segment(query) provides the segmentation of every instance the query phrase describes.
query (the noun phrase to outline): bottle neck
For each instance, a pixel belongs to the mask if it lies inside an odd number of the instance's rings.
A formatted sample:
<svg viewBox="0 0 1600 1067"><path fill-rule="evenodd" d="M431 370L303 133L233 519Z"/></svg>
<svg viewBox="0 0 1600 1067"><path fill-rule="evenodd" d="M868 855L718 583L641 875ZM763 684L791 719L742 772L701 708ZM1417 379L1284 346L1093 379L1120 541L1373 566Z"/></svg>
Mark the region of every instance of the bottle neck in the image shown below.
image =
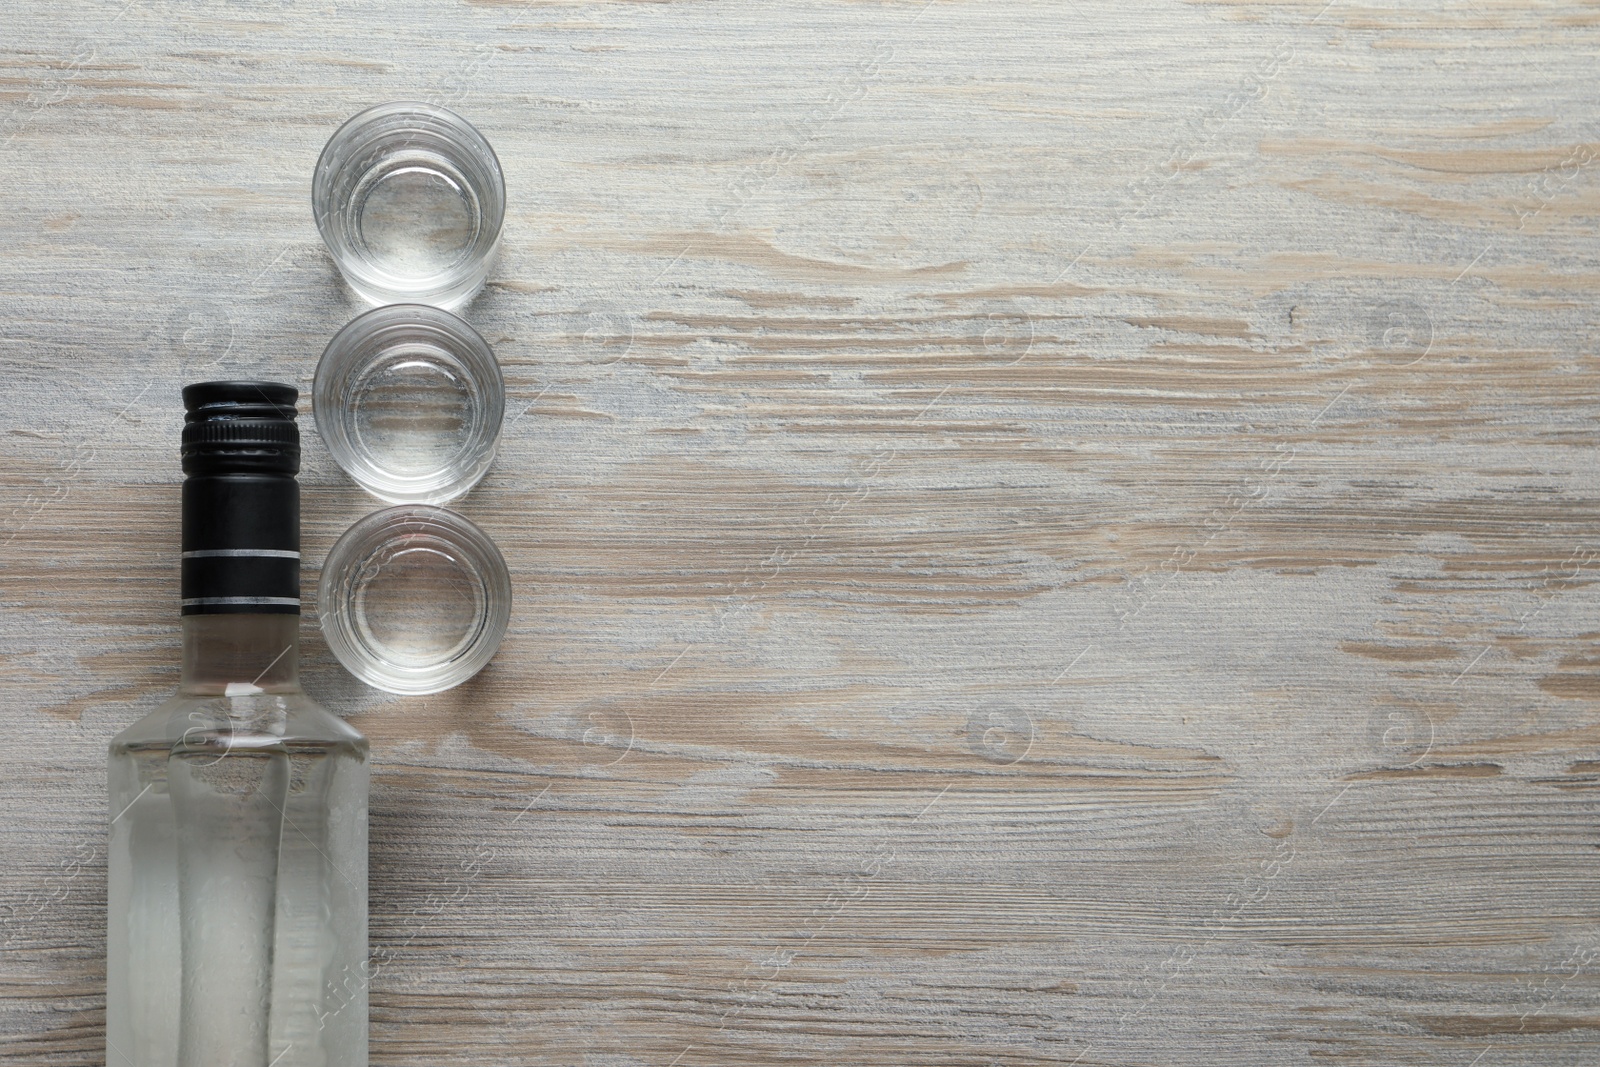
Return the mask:
<svg viewBox="0 0 1600 1067"><path fill-rule="evenodd" d="M193 614L182 617L183 652L180 691L192 695L245 695L258 690L271 693L298 692L299 614L278 613L274 614Z"/></svg>

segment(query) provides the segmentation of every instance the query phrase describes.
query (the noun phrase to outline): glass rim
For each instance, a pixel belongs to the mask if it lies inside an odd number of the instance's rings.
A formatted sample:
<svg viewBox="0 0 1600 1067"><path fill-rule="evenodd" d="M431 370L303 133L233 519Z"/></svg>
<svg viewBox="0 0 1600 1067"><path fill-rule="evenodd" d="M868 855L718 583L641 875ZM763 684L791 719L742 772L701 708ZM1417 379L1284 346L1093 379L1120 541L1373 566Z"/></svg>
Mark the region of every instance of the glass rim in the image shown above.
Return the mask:
<svg viewBox="0 0 1600 1067"><path fill-rule="evenodd" d="M368 107L345 120L326 141L313 168L311 199L313 219L324 245L340 271L361 297L377 305L405 302L422 302L448 309L461 305L481 287L500 245L506 209L504 169L491 143L470 121L447 107L422 101L402 99L382 102ZM345 245L331 216L344 205L333 203L335 177L349 161L337 157L366 127L405 116L422 116L439 124L449 132L446 136L485 161L489 189L475 190L487 207L482 228L486 237L478 241L459 261L430 275L400 276L385 274Z"/></svg>
<svg viewBox="0 0 1600 1067"><path fill-rule="evenodd" d="M490 535L457 511L425 504L404 504L373 511L348 528L326 555L318 583L317 616L322 635L335 657L352 675L373 688L401 695L427 695L451 689L477 675L496 655L509 625L513 589L504 556ZM369 578L367 561L386 546L411 540L424 533L467 557L484 584L482 605L471 639L442 662L413 667L386 660L363 639L355 617L361 612L353 602L363 576Z"/></svg>
<svg viewBox="0 0 1600 1067"><path fill-rule="evenodd" d="M470 323L451 312L429 304L389 304L366 310L348 321L327 344L315 368L312 391L312 415L319 437L340 469L372 496L391 504L442 504L464 495L485 476L497 453L504 417L505 394L503 373L490 343ZM349 423L355 412L349 389L361 370L388 351L385 341L406 328L445 339L436 343L457 360L477 401L470 438L445 464L419 474L398 474L385 468L354 442Z"/></svg>

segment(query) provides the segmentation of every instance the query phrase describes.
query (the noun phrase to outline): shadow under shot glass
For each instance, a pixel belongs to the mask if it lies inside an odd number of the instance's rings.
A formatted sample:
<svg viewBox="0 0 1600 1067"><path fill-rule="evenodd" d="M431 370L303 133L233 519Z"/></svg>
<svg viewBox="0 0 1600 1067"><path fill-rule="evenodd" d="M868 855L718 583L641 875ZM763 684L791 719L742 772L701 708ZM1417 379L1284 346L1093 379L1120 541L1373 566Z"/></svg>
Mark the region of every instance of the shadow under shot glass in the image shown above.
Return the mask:
<svg viewBox="0 0 1600 1067"><path fill-rule="evenodd" d="M354 318L330 341L317 366L313 388L313 411L318 433L340 467L372 495L391 503L443 503L464 494L485 475L495 456L504 413L504 379L491 347L475 329L454 314L427 305L403 304L374 308Z"/></svg>
<svg viewBox="0 0 1600 1067"><path fill-rule="evenodd" d="M331 136L317 163L313 183L313 212L319 231L347 283L363 298L374 304L415 302L453 309L468 301L485 282L499 244L505 205L504 175L492 147L470 123L445 108L418 102L390 102L373 107L352 117Z"/></svg>
<svg viewBox="0 0 1600 1067"><path fill-rule="evenodd" d="M330 550L323 567L318 590L318 616L328 646L344 667L367 684L392 693L418 695L441 692L473 677L493 658L502 641L510 618L511 584L504 558L489 536L457 512L425 505L403 505L373 512L354 524Z"/></svg>

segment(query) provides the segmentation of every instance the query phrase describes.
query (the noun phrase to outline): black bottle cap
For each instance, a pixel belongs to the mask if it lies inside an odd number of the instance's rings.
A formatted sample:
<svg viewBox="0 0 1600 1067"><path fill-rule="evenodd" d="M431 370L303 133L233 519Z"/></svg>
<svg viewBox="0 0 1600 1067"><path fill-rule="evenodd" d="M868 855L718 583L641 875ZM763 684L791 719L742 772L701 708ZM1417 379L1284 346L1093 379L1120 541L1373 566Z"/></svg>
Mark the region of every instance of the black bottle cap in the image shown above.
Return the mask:
<svg viewBox="0 0 1600 1067"><path fill-rule="evenodd" d="M186 413L181 452L184 472L191 474L255 471L268 471L297 474L300 456L298 427L295 422L298 390L286 384L261 381L217 381L192 384L182 389Z"/></svg>
<svg viewBox="0 0 1600 1067"><path fill-rule="evenodd" d="M299 613L299 507L297 474L300 455L296 413L297 389L275 382L219 381L193 384L182 389L186 411L181 450L183 470L182 577L183 614L248 613Z"/></svg>

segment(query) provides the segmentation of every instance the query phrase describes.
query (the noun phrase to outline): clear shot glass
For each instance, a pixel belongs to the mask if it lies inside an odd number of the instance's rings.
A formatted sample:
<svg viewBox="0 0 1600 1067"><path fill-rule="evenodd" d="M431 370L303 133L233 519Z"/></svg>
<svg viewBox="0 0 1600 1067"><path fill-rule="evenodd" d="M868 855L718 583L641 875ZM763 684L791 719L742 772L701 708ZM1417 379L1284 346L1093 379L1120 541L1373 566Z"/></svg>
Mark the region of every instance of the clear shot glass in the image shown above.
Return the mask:
<svg viewBox="0 0 1600 1067"><path fill-rule="evenodd" d="M414 302L456 308L472 297L486 280L499 244L505 205L504 175L492 147L471 124L445 108L418 102L389 102L372 107L351 118L330 138L316 165L313 182L313 215L330 253L352 289L372 304Z"/></svg>
<svg viewBox="0 0 1600 1067"><path fill-rule="evenodd" d="M504 558L490 537L459 513L426 505L403 505L373 512L352 526L330 550L321 574L318 598L319 622L328 645L343 666L366 684L396 694L418 695L442 692L471 678L490 662L501 644L510 616L511 584Z"/></svg>
<svg viewBox="0 0 1600 1067"><path fill-rule="evenodd" d="M340 467L371 494L389 503L443 503L461 496L481 479L494 460L504 412L504 385L500 367L489 344L473 327L453 314L427 305L401 304L375 308L353 319L330 341L317 366L313 388L313 412L319 434Z"/></svg>

